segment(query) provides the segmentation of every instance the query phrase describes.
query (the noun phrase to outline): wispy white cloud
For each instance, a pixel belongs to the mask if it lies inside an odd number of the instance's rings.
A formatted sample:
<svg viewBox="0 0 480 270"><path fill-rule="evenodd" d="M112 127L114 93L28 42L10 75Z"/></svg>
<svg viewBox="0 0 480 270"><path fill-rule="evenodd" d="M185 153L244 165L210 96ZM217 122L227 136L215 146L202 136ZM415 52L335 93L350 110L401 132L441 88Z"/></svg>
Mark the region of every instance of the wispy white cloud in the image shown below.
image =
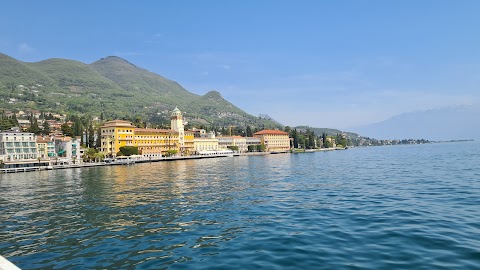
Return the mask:
<svg viewBox="0 0 480 270"><path fill-rule="evenodd" d="M232 69L231 68L231 67L232 66L228 65L224 64L226 65L218 65L217 67L221 69L228 70Z"/></svg>
<svg viewBox="0 0 480 270"><path fill-rule="evenodd" d="M29 54L34 52L35 50L35 49L25 42L20 43L17 47L17 48L19 52L19 53L24 54Z"/></svg>

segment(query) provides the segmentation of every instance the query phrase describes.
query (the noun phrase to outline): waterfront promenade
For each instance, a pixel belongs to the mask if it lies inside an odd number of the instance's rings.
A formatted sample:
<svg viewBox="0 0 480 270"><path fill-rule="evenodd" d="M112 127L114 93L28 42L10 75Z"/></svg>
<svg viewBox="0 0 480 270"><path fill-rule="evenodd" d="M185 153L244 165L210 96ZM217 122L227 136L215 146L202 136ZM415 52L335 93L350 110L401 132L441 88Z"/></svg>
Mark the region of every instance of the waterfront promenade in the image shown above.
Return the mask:
<svg viewBox="0 0 480 270"><path fill-rule="evenodd" d="M132 159L124 158L120 160L116 160L108 162L91 162L72 164L67 164L47 166L41 166L18 168L8 168L0 169L0 174L9 173L14 173L27 172L49 170L67 169L76 168L107 166L130 165L138 163L164 162L169 161L189 160L194 159L198 159L215 158L226 157L249 156L260 156L274 154L302 153L314 152L319 151L327 151L340 150L333 148L328 148L324 149L312 149L312 151L302 152L254 152L240 153L226 154L204 155L176 156L169 157L155 158Z"/></svg>

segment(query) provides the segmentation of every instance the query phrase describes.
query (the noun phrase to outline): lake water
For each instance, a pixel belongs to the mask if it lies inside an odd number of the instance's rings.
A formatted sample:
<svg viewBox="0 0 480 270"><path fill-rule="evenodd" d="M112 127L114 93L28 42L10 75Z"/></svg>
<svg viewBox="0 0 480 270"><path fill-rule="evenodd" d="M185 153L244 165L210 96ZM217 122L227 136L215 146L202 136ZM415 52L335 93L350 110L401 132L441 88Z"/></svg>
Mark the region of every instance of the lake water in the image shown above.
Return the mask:
<svg viewBox="0 0 480 270"><path fill-rule="evenodd" d="M194 160L95 168L48 171L0 175L0 254L23 269L337 269L480 269L480 143L470 142L422 145L361 148L342 151Z"/></svg>

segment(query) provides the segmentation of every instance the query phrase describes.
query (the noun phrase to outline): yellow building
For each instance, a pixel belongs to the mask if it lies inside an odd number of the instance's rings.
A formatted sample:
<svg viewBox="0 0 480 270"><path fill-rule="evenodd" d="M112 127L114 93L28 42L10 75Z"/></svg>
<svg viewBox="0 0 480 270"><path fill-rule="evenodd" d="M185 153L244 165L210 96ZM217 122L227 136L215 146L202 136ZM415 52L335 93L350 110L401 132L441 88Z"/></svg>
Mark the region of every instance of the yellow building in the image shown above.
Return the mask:
<svg viewBox="0 0 480 270"><path fill-rule="evenodd" d="M184 145L182 149L182 153L185 155L189 155L193 153L195 151L194 138L194 132L190 131L185 131L184 136Z"/></svg>
<svg viewBox="0 0 480 270"><path fill-rule="evenodd" d="M138 147L139 153L145 157L159 157L171 150L175 150L182 155L191 155L195 150L194 131L185 131L185 123L181 111L176 107L171 114L171 130L161 129L137 128L129 121L119 120L110 121L104 124L101 128L101 150L108 156L115 156L120 151L120 147L127 146L134 146Z"/></svg>
<svg viewBox="0 0 480 270"><path fill-rule="evenodd" d="M219 148L219 143L218 139L214 138L195 138L194 141L195 152L199 153L205 151L217 151Z"/></svg>
<svg viewBox="0 0 480 270"><path fill-rule="evenodd" d="M101 128L101 151L105 153L108 156L116 156L116 153L120 151L120 147L125 146L134 146L134 132L135 126L133 126L131 122L122 120L114 120L105 123Z"/></svg>
<svg viewBox="0 0 480 270"><path fill-rule="evenodd" d="M136 128L131 122L122 120L113 120L105 123L101 128L101 151L107 154L107 156L115 156L120 151L120 147L127 146L133 146L138 147L139 153L145 157L161 157L162 154L166 154L170 150L180 151L179 133L173 130L141 128Z"/></svg>
<svg viewBox="0 0 480 270"><path fill-rule="evenodd" d="M164 154L171 150L175 150L178 152L180 149L179 136L178 132L171 130L162 129L140 128L134 128L134 146L138 146L139 154L145 157L159 158Z"/></svg>
<svg viewBox="0 0 480 270"><path fill-rule="evenodd" d="M278 130L262 130L252 135L261 139L261 143L265 145L266 149L266 151L273 152L286 152L290 150L290 143L289 134L286 132Z"/></svg>
<svg viewBox="0 0 480 270"><path fill-rule="evenodd" d="M52 141L49 138L37 137L37 147L38 157L39 157L43 159L48 158L48 143Z"/></svg>

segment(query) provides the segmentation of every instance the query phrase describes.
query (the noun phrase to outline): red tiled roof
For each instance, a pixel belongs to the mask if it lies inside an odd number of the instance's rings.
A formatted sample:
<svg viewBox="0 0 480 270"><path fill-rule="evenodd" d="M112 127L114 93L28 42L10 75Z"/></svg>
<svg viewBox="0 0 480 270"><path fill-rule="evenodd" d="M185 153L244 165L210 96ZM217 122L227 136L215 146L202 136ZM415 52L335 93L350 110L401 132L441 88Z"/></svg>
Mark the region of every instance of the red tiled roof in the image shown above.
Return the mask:
<svg viewBox="0 0 480 270"><path fill-rule="evenodd" d="M37 137L37 143L47 143L53 141L49 138L47 138Z"/></svg>
<svg viewBox="0 0 480 270"><path fill-rule="evenodd" d="M72 140L72 138L68 136L58 136L54 137L55 142L56 141L59 141L68 142Z"/></svg>
<svg viewBox="0 0 480 270"><path fill-rule="evenodd" d="M254 133L254 135L288 135L286 136L290 135L286 132L279 130L264 130Z"/></svg>

